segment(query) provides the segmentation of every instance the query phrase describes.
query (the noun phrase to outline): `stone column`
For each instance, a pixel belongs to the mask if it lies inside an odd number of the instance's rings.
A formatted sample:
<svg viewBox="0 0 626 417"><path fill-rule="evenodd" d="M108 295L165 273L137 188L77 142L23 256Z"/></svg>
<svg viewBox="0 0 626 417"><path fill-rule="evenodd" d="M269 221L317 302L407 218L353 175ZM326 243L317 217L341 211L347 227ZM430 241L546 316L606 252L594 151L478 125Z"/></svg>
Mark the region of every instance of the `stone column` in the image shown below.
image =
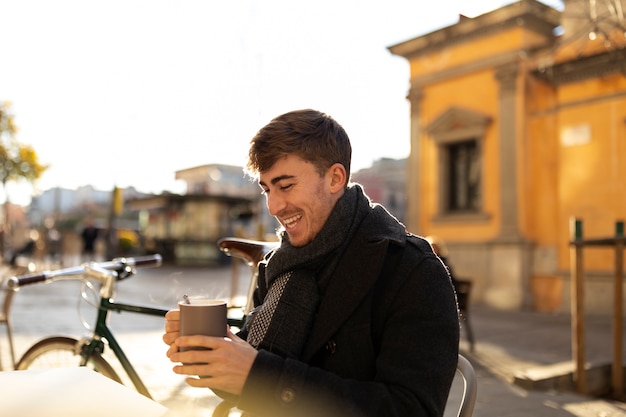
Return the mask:
<svg viewBox="0 0 626 417"><path fill-rule="evenodd" d="M420 205L420 158L421 154L420 150L421 130L421 105L423 97L423 92L419 86L412 85L409 91L407 98L410 103L410 155L407 161L406 168L406 204L406 225L409 232L419 234L420 214L419 203Z"/></svg>
<svg viewBox="0 0 626 417"><path fill-rule="evenodd" d="M500 201L500 240L518 240L520 236L518 225L518 195L516 163L517 154L516 103L516 80L518 73L518 66L514 64L503 67L496 71L495 77L500 82L499 99L499 133L500 187L499 191Z"/></svg>
<svg viewBox="0 0 626 417"><path fill-rule="evenodd" d="M499 130L498 134L499 142L500 184L499 191L499 202L500 230L498 236L489 243L488 283L485 298L486 303L492 306L504 309L526 308L530 305L529 290L531 255L531 247L520 235L517 163L518 154L517 149L518 138L517 119L518 115L516 103L518 67L516 62L497 69L495 76L500 85L499 92Z"/></svg>

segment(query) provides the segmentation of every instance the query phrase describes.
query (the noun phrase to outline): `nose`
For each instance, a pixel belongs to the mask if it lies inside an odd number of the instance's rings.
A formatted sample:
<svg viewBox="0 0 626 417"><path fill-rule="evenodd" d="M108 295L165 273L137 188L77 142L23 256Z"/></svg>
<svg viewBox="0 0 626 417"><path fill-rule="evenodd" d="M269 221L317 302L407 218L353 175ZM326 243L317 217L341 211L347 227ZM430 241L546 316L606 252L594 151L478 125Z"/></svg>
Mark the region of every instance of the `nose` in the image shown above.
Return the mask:
<svg viewBox="0 0 626 417"><path fill-rule="evenodd" d="M275 193L266 194L266 202L270 215L277 216L284 208L286 204L284 198L282 198Z"/></svg>

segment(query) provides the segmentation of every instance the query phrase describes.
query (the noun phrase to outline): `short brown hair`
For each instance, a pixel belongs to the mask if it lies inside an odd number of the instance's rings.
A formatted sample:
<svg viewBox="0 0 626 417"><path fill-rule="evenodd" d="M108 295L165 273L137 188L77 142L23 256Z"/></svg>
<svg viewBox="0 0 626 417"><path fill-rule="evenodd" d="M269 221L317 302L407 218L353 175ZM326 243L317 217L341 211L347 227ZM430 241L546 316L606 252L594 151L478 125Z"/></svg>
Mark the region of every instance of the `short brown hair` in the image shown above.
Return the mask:
<svg viewBox="0 0 626 417"><path fill-rule="evenodd" d="M349 138L343 127L331 117L324 113L314 110L306 109L288 112L275 118L257 132L251 141L246 168L246 173L252 177L257 177L259 173L269 170L277 160L285 156L293 154L314 165L317 171L322 175L335 163L340 163L345 167L347 179L350 179L351 147Z"/></svg>

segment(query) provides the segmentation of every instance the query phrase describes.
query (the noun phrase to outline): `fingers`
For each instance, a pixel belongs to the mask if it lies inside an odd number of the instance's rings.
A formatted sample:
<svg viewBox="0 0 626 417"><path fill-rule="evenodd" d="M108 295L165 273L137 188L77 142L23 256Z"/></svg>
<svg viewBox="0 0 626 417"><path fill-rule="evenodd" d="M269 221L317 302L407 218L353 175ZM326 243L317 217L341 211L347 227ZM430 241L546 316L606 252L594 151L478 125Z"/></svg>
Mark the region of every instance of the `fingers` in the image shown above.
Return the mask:
<svg viewBox="0 0 626 417"><path fill-rule="evenodd" d="M173 310L169 310L165 315L165 319L168 321L179 321L180 319L180 310L178 309L171 309Z"/></svg>
<svg viewBox="0 0 626 417"><path fill-rule="evenodd" d="M179 352L179 348L175 344L171 344L168 349L166 353L166 356L171 359L172 355Z"/></svg>
<svg viewBox="0 0 626 417"><path fill-rule="evenodd" d="M210 349L217 349L224 340L224 338L220 337L216 337L200 335L191 335L189 336L180 336L175 339L175 344L179 347L198 347Z"/></svg>
<svg viewBox="0 0 626 417"><path fill-rule="evenodd" d="M180 328L180 320L179 322L180 314L180 310L171 310L166 313L165 318L166 319L164 327L165 328L165 332L162 338L165 344L172 345L177 337L179 336Z"/></svg>
<svg viewBox="0 0 626 417"><path fill-rule="evenodd" d="M178 321L174 322L166 322L165 327L165 332L162 337L163 342L168 345L172 345L179 336L180 335Z"/></svg>
<svg viewBox="0 0 626 417"><path fill-rule="evenodd" d="M204 363L190 363L174 366L173 370L176 374L188 376L184 382L193 387L199 387L217 389L237 395L239 395L247 377L247 372L242 372L236 369L238 365L231 363L224 363L222 358L217 358L207 357L199 360L209 360L214 362ZM204 355L196 355L195 358L202 358Z"/></svg>
<svg viewBox="0 0 626 417"><path fill-rule="evenodd" d="M213 382L211 381L206 381L211 378L209 377L190 377L185 379L185 382L189 385L193 387L202 388L211 388L210 382Z"/></svg>
<svg viewBox="0 0 626 417"><path fill-rule="evenodd" d="M237 340L243 340L234 334L231 330L230 326L228 326L227 329L227 336L225 336L234 341Z"/></svg>
<svg viewBox="0 0 626 417"><path fill-rule="evenodd" d="M165 331L168 333L174 332L178 333L180 330L180 321L176 320L177 321L169 321L169 320L165 322Z"/></svg>
<svg viewBox="0 0 626 417"><path fill-rule="evenodd" d="M228 339L216 337L202 336L198 334L193 336L187 336L177 337L168 350L167 355L171 362L190 363L207 363L212 362L222 356L223 348L226 348ZM195 372L189 372L187 367L184 372L179 373L192 374ZM181 351L181 348L192 348L184 351Z"/></svg>
<svg viewBox="0 0 626 417"><path fill-rule="evenodd" d="M179 332L180 328L180 310L169 310L165 315L165 332Z"/></svg>
<svg viewBox="0 0 626 417"><path fill-rule="evenodd" d="M168 345L172 345L175 341L177 337L178 339L179 333L177 332L170 332L172 333L167 333L163 334L162 339L164 343Z"/></svg>

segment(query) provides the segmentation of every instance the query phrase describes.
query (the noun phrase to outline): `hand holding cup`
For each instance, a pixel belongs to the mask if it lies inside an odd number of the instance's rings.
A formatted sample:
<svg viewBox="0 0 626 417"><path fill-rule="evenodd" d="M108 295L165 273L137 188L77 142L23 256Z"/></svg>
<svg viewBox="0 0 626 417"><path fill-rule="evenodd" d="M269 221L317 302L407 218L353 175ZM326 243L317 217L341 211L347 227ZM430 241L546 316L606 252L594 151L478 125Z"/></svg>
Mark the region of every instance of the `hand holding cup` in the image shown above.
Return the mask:
<svg viewBox="0 0 626 417"><path fill-rule="evenodd" d="M201 335L220 337L225 337L227 333L227 306L225 301L214 299L195 297L185 297L185 299L178 304L180 311L180 336ZM181 351L195 349L206 349L201 347L190 347L186 348L181 348Z"/></svg>

